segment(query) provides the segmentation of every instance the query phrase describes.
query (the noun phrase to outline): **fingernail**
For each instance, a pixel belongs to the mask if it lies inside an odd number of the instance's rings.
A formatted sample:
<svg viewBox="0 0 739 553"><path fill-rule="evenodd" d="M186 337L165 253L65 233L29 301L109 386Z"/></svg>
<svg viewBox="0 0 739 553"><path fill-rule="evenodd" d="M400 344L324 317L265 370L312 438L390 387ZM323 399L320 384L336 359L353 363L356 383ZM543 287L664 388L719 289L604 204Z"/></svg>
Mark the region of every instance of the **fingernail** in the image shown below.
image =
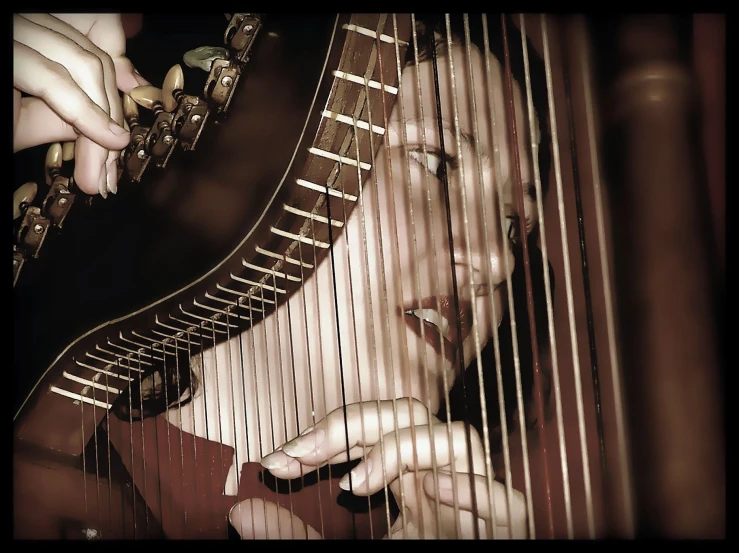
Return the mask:
<svg viewBox="0 0 739 553"><path fill-rule="evenodd" d="M315 430L311 429L298 438L288 443L283 446L283 451L287 454L293 457L300 457L308 454L316 450L322 442L325 436L325 431L321 429Z"/></svg>
<svg viewBox="0 0 739 553"><path fill-rule="evenodd" d="M281 468L286 467L289 461L286 457L278 452L274 452L264 457L261 461L262 466L269 470Z"/></svg>
<svg viewBox="0 0 739 553"><path fill-rule="evenodd" d="M315 427L311 426L302 431L299 436L303 436L307 434L313 430L314 428Z"/></svg>
<svg viewBox="0 0 739 553"><path fill-rule="evenodd" d="M122 127L113 121L109 121L109 128L111 132L117 136L122 136L130 134Z"/></svg>
<svg viewBox="0 0 739 553"><path fill-rule="evenodd" d="M355 489L362 485L372 468L371 463L370 459L354 468L350 473L345 475L339 482L339 487L347 491L350 491L350 476L351 478L351 486Z"/></svg>
<svg viewBox="0 0 739 553"><path fill-rule="evenodd" d="M101 195L106 200L108 195L107 186L107 171L105 163L102 167L101 172L99 179L99 191Z"/></svg>
<svg viewBox="0 0 739 553"><path fill-rule="evenodd" d="M112 170L107 171L107 187L110 192L117 195L117 172L114 164Z"/></svg>

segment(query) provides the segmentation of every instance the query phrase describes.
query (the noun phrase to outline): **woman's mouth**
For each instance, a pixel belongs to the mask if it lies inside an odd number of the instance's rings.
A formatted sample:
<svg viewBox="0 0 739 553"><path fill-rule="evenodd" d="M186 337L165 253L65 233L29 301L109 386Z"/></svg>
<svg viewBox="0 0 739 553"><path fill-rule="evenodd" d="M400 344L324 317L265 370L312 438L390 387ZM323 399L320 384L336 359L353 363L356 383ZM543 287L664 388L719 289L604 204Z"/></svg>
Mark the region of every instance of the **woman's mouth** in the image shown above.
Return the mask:
<svg viewBox="0 0 739 553"><path fill-rule="evenodd" d="M427 343L431 345L438 355L446 359L454 366L459 346L470 332L472 313L472 306L471 302L459 299L459 309L455 308L454 298L447 296L438 297L428 297L403 306L403 313L406 323L417 336L424 338Z"/></svg>

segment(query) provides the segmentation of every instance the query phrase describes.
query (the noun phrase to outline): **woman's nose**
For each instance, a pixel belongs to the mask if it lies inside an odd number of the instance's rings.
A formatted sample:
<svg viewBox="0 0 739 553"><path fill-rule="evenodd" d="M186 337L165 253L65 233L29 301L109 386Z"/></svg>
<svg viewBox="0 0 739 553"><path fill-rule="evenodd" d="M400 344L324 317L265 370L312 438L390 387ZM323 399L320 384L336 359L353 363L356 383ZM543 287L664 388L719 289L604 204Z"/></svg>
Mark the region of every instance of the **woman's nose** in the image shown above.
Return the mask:
<svg viewBox="0 0 739 553"><path fill-rule="evenodd" d="M491 290L505 282L514 269L515 261L510 243L504 243L503 233L501 229L497 227L493 230L488 228L486 241L485 236L472 237L469 242L469 249L464 245L455 248L455 264L458 269L467 268L473 272L473 279L476 286L487 284Z"/></svg>

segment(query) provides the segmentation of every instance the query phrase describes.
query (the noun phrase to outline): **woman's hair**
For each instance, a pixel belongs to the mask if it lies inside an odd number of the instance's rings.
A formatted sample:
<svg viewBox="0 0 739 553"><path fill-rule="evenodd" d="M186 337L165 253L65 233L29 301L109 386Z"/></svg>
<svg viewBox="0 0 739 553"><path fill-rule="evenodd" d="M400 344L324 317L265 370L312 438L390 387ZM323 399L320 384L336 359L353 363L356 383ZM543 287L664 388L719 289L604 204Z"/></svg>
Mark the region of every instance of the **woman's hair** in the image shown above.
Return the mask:
<svg viewBox="0 0 739 553"><path fill-rule="evenodd" d="M522 393L525 407L530 404L534 382L534 348L543 352L547 346L548 333L544 281L544 265L541 251L538 246L538 233L536 229L526 237L532 288L536 342L532 345L532 333L530 328L522 243L516 242L510 245L516 263L511 278L511 292L513 299ZM491 338L481 351L483 382L481 387L475 358L450 390L448 406L452 420L463 420L474 426L482 436L483 422L480 396L482 391L486 400L488 425L493 449L498 451L501 421L494 346ZM532 101L537 117L540 139L537 160L541 178L542 192L546 193L551 165L550 136L548 125L548 101L544 64L528 37L526 37ZM503 76L505 80L505 51L502 22L505 17L509 59L512 78L518 83L525 102L527 98L522 34L509 15L487 14L489 51L504 69ZM452 42L466 46L464 22L461 16L451 16L448 30L444 15L418 15L418 62L433 60L432 47L438 58L447 55L447 31L451 30ZM504 408L509 434L514 428L512 418L517 409L514 348L510 313L507 309L499 327L499 350ZM484 53L486 49L481 15L469 15L470 42ZM409 47L409 63L415 63L415 52ZM446 410L443 404L438 414L441 419L446 419ZM550 266L548 270L552 286L555 278ZM504 80L503 86L507 93L507 84Z"/></svg>
<svg viewBox="0 0 739 553"><path fill-rule="evenodd" d="M197 375L191 370L191 345L181 339L176 350L173 343L167 346L168 355L162 355L162 349L146 352L155 357L165 357L165 362L159 362L147 357L151 365L142 365L141 384L137 378L113 405L113 413L122 420L133 421L159 414L172 407L181 406L190 402L198 387ZM529 325L522 245L516 242L511 246L516 264L511 279L523 395L525 403L530 401L533 382L533 355ZM533 105L538 116L540 141L538 153L538 161L543 191L548 187L550 166L550 135L547 125L548 106L543 62L527 38ZM465 420L481 431L480 386L475 359L458 380L450 392L449 406L453 420ZM529 254L538 348L542 349L546 343L547 323L544 296L544 268L535 230L526 237ZM510 420L517 407L512 335L509 314L507 310L499 329L500 356L506 418ZM431 59L433 47L438 57L446 55L446 24L443 14L420 14L416 16L419 62ZM484 391L488 408L488 425L492 436L500 424L498 392L493 344L492 340L482 349L481 358L484 374ZM526 96L521 32L508 16L506 26L511 74ZM489 14L487 18L490 53L505 67L505 59L501 15ZM483 53L485 48L481 16L469 16L471 42ZM452 16L450 23L453 40L464 44L464 27L461 17ZM411 44L406 63L415 63L415 53ZM193 346L192 352L196 362L200 352ZM443 405L438 416L445 417Z"/></svg>

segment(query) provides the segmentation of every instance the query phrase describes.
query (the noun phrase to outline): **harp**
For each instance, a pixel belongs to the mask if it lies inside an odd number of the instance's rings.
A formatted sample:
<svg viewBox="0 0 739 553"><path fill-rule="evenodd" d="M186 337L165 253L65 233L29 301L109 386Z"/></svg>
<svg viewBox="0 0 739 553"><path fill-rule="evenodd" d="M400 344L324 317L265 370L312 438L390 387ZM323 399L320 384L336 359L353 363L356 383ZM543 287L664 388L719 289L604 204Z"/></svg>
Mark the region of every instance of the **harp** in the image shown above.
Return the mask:
<svg viewBox="0 0 739 553"><path fill-rule="evenodd" d="M225 538L233 535L286 538L309 536L296 517L323 537L524 537L537 538L724 537L725 529L719 305L724 284L708 233L707 192L690 122L696 82L682 51L678 21L669 17L632 17L610 22L548 16L424 17L404 13L305 18L234 14L224 23L226 55L211 64L202 95L190 93L169 111L160 109L136 131L125 169L129 180L140 181L138 192L108 201L122 222L145 197L192 222L180 236L166 234L163 211L152 210L145 242L166 235L148 259L167 258L158 268L172 282L167 293L154 285L140 292L133 310L123 305L57 347L48 346L46 365L34 367L44 354L29 347L42 338L53 344L53 332L29 339L41 320L67 320L54 310L77 291L51 289L55 301L27 301L50 277L26 259L16 292L16 371L31 382L19 394L14 425L14 531L16 538ZM367 364L384 365L381 350L405 351L392 332L389 285L373 282L402 265L400 235L417 262L419 237L396 230L414 205L409 183L437 180L438 205L423 197L415 216L433 229L431 207L448 206L467 189L451 176L464 139L477 146L486 129L462 129L465 110L482 97L496 122L489 155L496 185L503 185L501 163L508 163L509 203L480 194L456 230L440 225L459 255L472 254L466 221L492 222L490 233L520 235L515 270L505 272L504 303L482 310L471 323L446 321L472 338L455 341L461 374L440 378L436 410L430 407L433 386L414 390L407 360L373 386L352 378ZM452 470L452 519L443 522L441 502L429 501L430 517L413 519L411 505L428 499L417 471L409 470L371 497L351 492L362 485L353 473L347 492L338 484L373 447L391 459L396 442L349 443L350 418L379 391L390 424L379 436L405 431L416 445L425 422L435 417L443 433L462 430L463 454L481 449L483 489L471 510L460 508L469 472ZM346 448L327 467L277 479L258 461L322 420L330 411L346 435ZM197 148L190 152L181 126L167 149L150 131L165 113L177 113L189 97L190 110L203 108ZM428 110L443 113L428 133L406 124L415 93L438 100L445 85L450 103L430 102ZM501 346L494 344L485 367L480 336L486 317L509 306L501 326L489 323L491 339L512 344L509 373L501 365ZM181 275L166 272L168 246L184 237L199 266ZM437 304L408 306L422 337L440 330L442 308ZM479 293L477 272L445 272L457 312L463 292ZM359 362L360 343L353 322L375 317L376 353ZM483 51L479 72L473 66L471 26L482 29L482 46L498 41L497 64ZM516 511L507 523L462 523L462 512ZM497 74L501 101L485 92L462 100L464 83L492 83ZM376 237L386 237L387 260L367 270ZM479 153L461 171L485 189ZM526 180L526 149L536 151L537 119L540 132L552 140L532 157ZM419 462L420 444L396 455L407 465ZM341 319L339 300L366 307ZM22 198L22 218L45 215ZM78 239L71 214L60 238ZM437 253L454 266L454 249L440 244ZM479 273L491 278L490 243ZM111 216L107 205L91 213L96 224ZM377 185L379 163L395 184ZM441 470L434 462L428 471L438 489ZM539 173L545 155L551 154L551 171ZM233 207L208 216L208 204ZM386 291L363 305L368 290ZM426 169L409 168L423 154ZM378 206L395 198L403 208ZM432 149L440 166L427 166ZM405 155L391 161L392 147ZM524 301L511 298L517 286Z"/></svg>

